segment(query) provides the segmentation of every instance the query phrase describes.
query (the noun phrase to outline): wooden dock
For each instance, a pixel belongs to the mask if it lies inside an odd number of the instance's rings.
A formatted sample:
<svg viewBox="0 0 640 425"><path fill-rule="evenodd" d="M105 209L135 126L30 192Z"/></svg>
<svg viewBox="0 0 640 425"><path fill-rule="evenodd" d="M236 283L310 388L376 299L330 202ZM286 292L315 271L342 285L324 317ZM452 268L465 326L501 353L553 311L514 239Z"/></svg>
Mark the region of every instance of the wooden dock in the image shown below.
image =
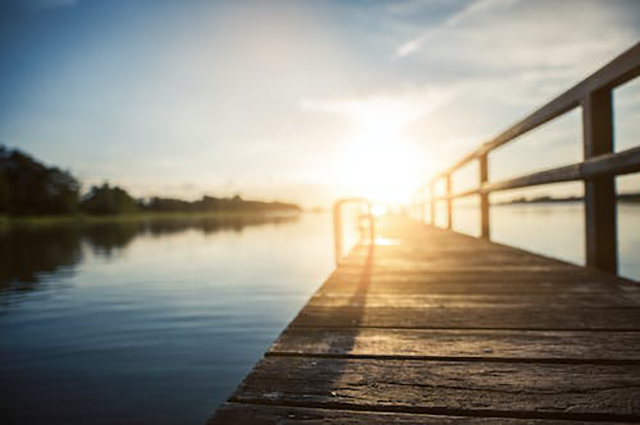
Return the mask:
<svg viewBox="0 0 640 425"><path fill-rule="evenodd" d="M357 424L494 423L535 424L585 422L640 422L640 287L635 283L596 270L577 266L505 246L439 229L400 217L388 217L377 223L375 245L359 245L347 256L258 363L227 402L214 415L208 424L297 424L342 423Z"/></svg>
<svg viewBox="0 0 640 425"><path fill-rule="evenodd" d="M616 177L640 172L640 146L618 151L614 150L614 89L640 76L640 43L634 45L609 63L432 178L415 192L409 211L412 219L390 215L373 226L372 205L359 197L340 200L334 206L334 233L338 267L271 347L209 424L384 424L467 423L560 424L594 422L620 423L640 421L640 285L615 276L618 271ZM490 193L570 181L582 181L584 189L586 268L490 242ZM578 107L582 115L584 161L541 171L501 181L489 181L489 155L500 147ZM453 200L472 196L479 198L480 235L478 239L423 224L428 214L430 223L436 224L437 202L445 203L447 229L453 229ZM359 212L361 238L376 242L361 244L342 260L342 207L348 204L366 205L368 213ZM453 175L471 163L478 164L478 187L454 194Z"/></svg>

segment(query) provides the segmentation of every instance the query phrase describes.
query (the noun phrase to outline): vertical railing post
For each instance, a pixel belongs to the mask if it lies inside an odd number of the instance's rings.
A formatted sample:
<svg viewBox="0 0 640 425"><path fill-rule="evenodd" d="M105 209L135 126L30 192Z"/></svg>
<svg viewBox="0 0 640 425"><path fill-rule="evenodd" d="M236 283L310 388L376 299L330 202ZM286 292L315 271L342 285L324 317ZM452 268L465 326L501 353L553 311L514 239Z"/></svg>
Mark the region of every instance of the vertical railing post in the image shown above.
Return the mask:
<svg viewBox="0 0 640 425"><path fill-rule="evenodd" d="M615 177L610 176L585 179L584 186L585 217L586 231L586 262L588 266L593 267L609 272L616 273L617 269L617 249L616 200ZM604 89L588 94L582 103L583 123L583 139L585 160L613 151L613 127L612 94L610 89Z"/></svg>
<svg viewBox="0 0 640 425"><path fill-rule="evenodd" d="M445 194L446 198L447 220L447 224L446 229L453 229L453 222L452 201L451 196L452 192L451 181L451 173L447 173L445 176Z"/></svg>
<svg viewBox="0 0 640 425"><path fill-rule="evenodd" d="M490 239L490 215L489 193L480 192L480 225L481 229L480 236L485 239ZM484 153L479 158L479 186L480 190L484 184L488 182L488 153Z"/></svg>
<svg viewBox="0 0 640 425"><path fill-rule="evenodd" d="M334 204L333 211L334 235L334 243L335 261L337 267L342 256L342 238L341 205L339 201Z"/></svg>
<svg viewBox="0 0 640 425"><path fill-rule="evenodd" d="M435 188L437 180L433 179L430 183L430 224L435 227L436 225L436 192Z"/></svg>

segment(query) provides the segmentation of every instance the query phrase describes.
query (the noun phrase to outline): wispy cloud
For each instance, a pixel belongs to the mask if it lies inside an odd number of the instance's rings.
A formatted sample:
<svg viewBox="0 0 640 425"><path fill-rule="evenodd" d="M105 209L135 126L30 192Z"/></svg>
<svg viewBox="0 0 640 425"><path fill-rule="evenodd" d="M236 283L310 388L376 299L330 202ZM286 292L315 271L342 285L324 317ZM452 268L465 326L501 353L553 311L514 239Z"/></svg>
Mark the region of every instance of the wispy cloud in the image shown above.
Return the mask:
<svg viewBox="0 0 640 425"><path fill-rule="evenodd" d="M336 98L304 99L300 102L303 110L343 114L353 119L361 125L371 121L375 121L379 124L386 121L389 125L399 128L406 126L415 121L426 116L431 112L447 103L453 97L455 92L453 88L443 87L424 87L406 86L401 88L362 96Z"/></svg>
<svg viewBox="0 0 640 425"><path fill-rule="evenodd" d="M470 4L451 16L441 25L430 29L419 36L404 43L397 48L395 54L399 58L409 55L418 50L431 38L440 31L456 27L464 23L468 19L480 15L489 14L496 10L507 8L520 0L479 0Z"/></svg>
<svg viewBox="0 0 640 425"><path fill-rule="evenodd" d="M605 1L431 0L403 0L384 2L247 2L191 2L167 1L163 8L148 7L148 2L108 2L115 9L126 7L129 13L114 13L114 20L104 24L104 8L99 2L76 0L18 0L22 6L65 13L24 14L34 25L14 25L15 37L23 33L25 46L0 59L0 67L23 77L24 54L33 57L33 80L2 78L0 88L19 87L6 103L20 106L0 110L1 138L51 162L71 168L88 181L108 179L125 183L141 193L189 193L189 197L215 190L225 194L231 191L223 182L234 180L234 189L296 198L315 203L317 195L326 200L337 194L332 178L344 153L356 138L389 139L386 129L411 148L413 157L433 162L433 167L420 163L421 177L499 132L631 45L640 35L640 2L636 0ZM178 182L215 182L221 186L193 188L166 186ZM70 43L70 34L88 42ZM329 188L309 190L314 184Z"/></svg>

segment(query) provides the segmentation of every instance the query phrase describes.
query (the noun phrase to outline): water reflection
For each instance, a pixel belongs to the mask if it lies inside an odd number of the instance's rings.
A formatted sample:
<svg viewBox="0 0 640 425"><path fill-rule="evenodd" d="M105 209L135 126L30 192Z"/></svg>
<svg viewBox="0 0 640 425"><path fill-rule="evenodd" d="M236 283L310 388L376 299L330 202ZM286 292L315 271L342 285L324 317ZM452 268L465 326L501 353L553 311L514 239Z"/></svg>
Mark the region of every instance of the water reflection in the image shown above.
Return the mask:
<svg viewBox="0 0 640 425"><path fill-rule="evenodd" d="M133 425L203 423L214 407L223 402L332 269L331 221L328 215L305 215L285 217L134 221L106 224L15 227L0 236L0 424L32 424L55 423L70 425L127 423Z"/></svg>
<svg viewBox="0 0 640 425"><path fill-rule="evenodd" d="M265 216L174 218L135 220L83 224L67 223L40 225L15 225L0 233L0 295L11 293L37 290L40 286L42 274L55 272L67 267L71 270L83 261L83 248L87 247L97 256L108 258L127 247L138 237L147 237L158 238L190 230L199 231L206 235L222 232L230 232L241 233L245 227L269 224L279 224L297 221L299 216Z"/></svg>

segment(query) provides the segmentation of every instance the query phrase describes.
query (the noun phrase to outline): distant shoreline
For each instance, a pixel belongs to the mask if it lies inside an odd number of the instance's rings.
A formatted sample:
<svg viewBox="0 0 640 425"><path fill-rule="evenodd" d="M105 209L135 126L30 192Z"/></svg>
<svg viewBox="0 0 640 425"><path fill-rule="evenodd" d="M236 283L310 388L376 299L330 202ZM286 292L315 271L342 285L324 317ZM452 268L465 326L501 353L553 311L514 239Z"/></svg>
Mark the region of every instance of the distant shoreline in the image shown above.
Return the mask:
<svg viewBox="0 0 640 425"><path fill-rule="evenodd" d="M508 201L495 203L492 205L506 205L529 204L545 204L568 203L584 202L584 197L567 197L557 198L546 196L534 198L519 198ZM640 203L640 193L633 193L629 194L617 194L617 201L623 203Z"/></svg>
<svg viewBox="0 0 640 425"><path fill-rule="evenodd" d="M124 223L141 221L162 220L214 219L225 220L254 219L276 219L297 217L303 213L299 211L238 211L228 210L226 211L194 212L137 212L109 215L77 214L34 216L16 216L0 215L0 230L14 225L37 226L64 224L91 225L96 224Z"/></svg>

